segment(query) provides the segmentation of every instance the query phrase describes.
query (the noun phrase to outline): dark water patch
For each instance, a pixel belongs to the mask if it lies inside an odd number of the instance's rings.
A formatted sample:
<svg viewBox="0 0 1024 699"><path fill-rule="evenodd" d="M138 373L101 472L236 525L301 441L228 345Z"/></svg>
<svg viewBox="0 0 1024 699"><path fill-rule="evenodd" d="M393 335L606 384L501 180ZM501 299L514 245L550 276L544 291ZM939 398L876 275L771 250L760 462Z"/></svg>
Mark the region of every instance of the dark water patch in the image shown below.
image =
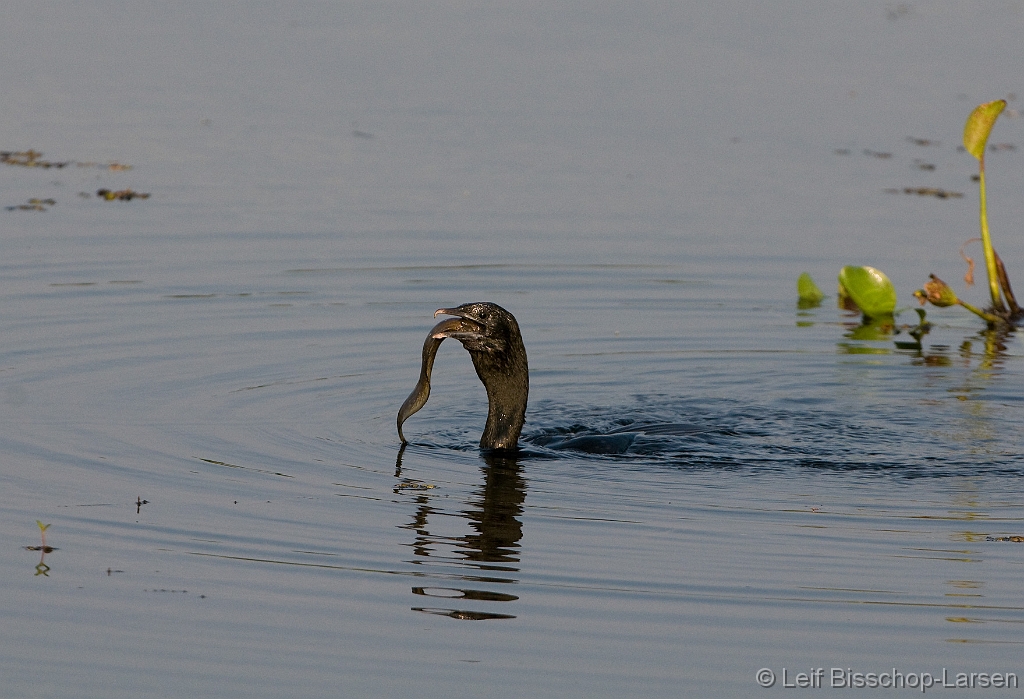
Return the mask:
<svg viewBox="0 0 1024 699"><path fill-rule="evenodd" d="M966 450L956 435L939 433L918 413L907 413L901 406L889 415L892 405L876 413L842 413L825 409L801 410L724 403L714 411L699 402L647 396L633 405L607 410L619 418L598 420L592 414L566 426L543 425L579 412L591 413L595 411L545 402L530 408L531 424L543 426L527 433L524 440L530 450L583 437L609 436L625 432L636 435L631 444L617 459L631 467L659 467L768 470L809 469L842 472L886 473L905 478L961 476L967 473L995 475L1024 474L1024 454L1003 448L994 436L988 440L997 450L980 458L973 452L980 443L975 439ZM550 458L586 458L585 454L547 450Z"/></svg>

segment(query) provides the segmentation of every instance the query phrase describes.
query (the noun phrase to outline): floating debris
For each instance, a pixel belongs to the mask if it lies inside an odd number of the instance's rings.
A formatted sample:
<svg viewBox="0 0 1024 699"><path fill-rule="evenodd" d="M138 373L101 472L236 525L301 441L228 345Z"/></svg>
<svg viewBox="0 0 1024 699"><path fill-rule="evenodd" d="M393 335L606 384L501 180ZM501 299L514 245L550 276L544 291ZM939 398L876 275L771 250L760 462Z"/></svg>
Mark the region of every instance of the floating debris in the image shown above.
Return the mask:
<svg viewBox="0 0 1024 699"><path fill-rule="evenodd" d="M150 197L150 193L140 193L130 189L126 189L114 191L107 189L98 189L95 195L108 201L118 200L121 201L129 201L134 198L145 199Z"/></svg>
<svg viewBox="0 0 1024 699"><path fill-rule="evenodd" d="M845 148L837 148L839 149L834 149L833 153L836 155L841 155L843 156L852 154L850 150Z"/></svg>
<svg viewBox="0 0 1024 699"><path fill-rule="evenodd" d="M889 188L884 190L885 193L896 194L912 194L920 196L931 196L942 199L951 198L961 198L965 195L960 192L946 190L938 188L924 187L906 187L902 189L894 188Z"/></svg>
<svg viewBox="0 0 1024 699"><path fill-rule="evenodd" d="M23 167L62 168L70 164L72 161L58 162L39 160L43 153L31 149L26 151L0 151L0 162L10 165L23 166Z"/></svg>
<svg viewBox="0 0 1024 699"><path fill-rule="evenodd" d="M76 162L75 164L79 167L91 167L103 169L108 169L114 171L124 171L131 170L133 166L116 162L102 163L88 161L86 162Z"/></svg>
<svg viewBox="0 0 1024 699"><path fill-rule="evenodd" d="M914 167L920 170L925 171L933 171L937 168L935 164L929 163L916 159L914 161Z"/></svg>
<svg viewBox="0 0 1024 699"><path fill-rule="evenodd" d="M114 162L103 163L95 162L63 161L50 161L41 159L43 153L32 149L22 151L0 151L0 163L24 167L61 168L74 164L78 167L93 167L115 171L124 171L132 169L131 165Z"/></svg>
<svg viewBox="0 0 1024 699"><path fill-rule="evenodd" d="M998 143L994 144L990 144L989 150L994 152L1003 151L1016 151L1016 146L1012 143Z"/></svg>
<svg viewBox="0 0 1024 699"><path fill-rule="evenodd" d="M883 152L873 151L869 149L864 149L863 153L868 156L873 157L880 159L888 159L892 157L892 153L887 152Z"/></svg>
<svg viewBox="0 0 1024 699"><path fill-rule="evenodd" d="M998 541L1007 542L1024 543L1024 536L1016 535L1015 536L995 537L988 536L985 540L988 541Z"/></svg>
<svg viewBox="0 0 1024 699"><path fill-rule="evenodd" d="M395 492L402 490L427 490L436 488L436 485L431 484L412 482L404 482L395 485Z"/></svg>
<svg viewBox="0 0 1024 699"><path fill-rule="evenodd" d="M9 211L21 210L26 211L45 211L56 204L56 200L49 198L45 199L31 198L25 204L6 206L5 209Z"/></svg>
<svg viewBox="0 0 1024 699"><path fill-rule="evenodd" d="M925 147L936 146L941 145L941 142L936 140L909 136L905 139L917 146Z"/></svg>

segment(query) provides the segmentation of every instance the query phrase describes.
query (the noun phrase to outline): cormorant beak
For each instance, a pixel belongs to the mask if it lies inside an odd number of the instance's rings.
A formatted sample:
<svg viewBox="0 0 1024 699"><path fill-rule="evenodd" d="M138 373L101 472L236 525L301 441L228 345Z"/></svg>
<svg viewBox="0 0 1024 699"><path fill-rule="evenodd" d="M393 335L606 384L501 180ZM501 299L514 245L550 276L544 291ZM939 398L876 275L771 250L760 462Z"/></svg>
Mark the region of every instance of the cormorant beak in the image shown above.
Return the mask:
<svg viewBox="0 0 1024 699"><path fill-rule="evenodd" d="M435 311L433 315L435 318L439 315L449 315L456 316L461 318L465 318L466 314L458 308L442 308Z"/></svg>
<svg viewBox="0 0 1024 699"><path fill-rule="evenodd" d="M443 320L431 330L430 335L435 339L450 338L460 340L479 340L483 338L486 329L484 325L473 319L468 317L458 309L438 309L434 314L435 319L438 315L451 315L456 317Z"/></svg>

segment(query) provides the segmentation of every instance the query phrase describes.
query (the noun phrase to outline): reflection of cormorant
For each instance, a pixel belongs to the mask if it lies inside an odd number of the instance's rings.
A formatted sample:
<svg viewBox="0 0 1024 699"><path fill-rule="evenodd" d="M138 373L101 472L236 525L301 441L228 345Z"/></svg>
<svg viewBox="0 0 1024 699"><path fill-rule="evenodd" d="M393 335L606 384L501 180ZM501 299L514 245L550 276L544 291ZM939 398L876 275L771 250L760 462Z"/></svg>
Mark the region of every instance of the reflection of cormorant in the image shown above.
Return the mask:
<svg viewBox="0 0 1024 699"><path fill-rule="evenodd" d="M453 538L433 536L428 528L431 515L451 515L434 507L428 494L422 493L415 497L416 508L411 523L402 526L417 533L412 547L416 556L427 560L413 562L436 563L446 559L471 569L458 576L446 574L440 577L449 582L460 580L464 585L445 587L425 585L413 587L412 593L426 597L443 598L448 604L457 599L481 602L510 602L518 599L517 595L478 588L480 584L510 584L518 581L506 575L518 572L520 542L523 533L521 520L525 498L525 482L521 474L521 465L516 455L499 452L483 453L485 464L481 468L484 478L483 488L477 491L458 515L468 520L473 533ZM412 607L416 611L471 620L513 618L510 614L445 607ZM435 548L440 544L453 547L457 557L446 556ZM401 477L404 444L396 461L396 477Z"/></svg>
<svg viewBox="0 0 1024 699"><path fill-rule="evenodd" d="M423 345L421 373L417 385L401 407L397 419L398 431L403 444L407 443L401 428L405 420L424 406L429 396L431 371L436 353L442 341L447 338L458 339L470 354L477 373L484 385L488 396L488 416L480 443L481 448L499 451L515 451L524 422L529 388L527 357L517 321L512 314L494 303L469 303L452 309L440 309L433 315L445 314L457 317L441 321L431 329ZM587 435L566 439L542 439L533 441L549 448L581 451L599 454L622 454L631 445L636 435L632 430L605 435Z"/></svg>
<svg viewBox="0 0 1024 699"><path fill-rule="evenodd" d="M517 551L522 534L522 523L517 519L522 513L526 494L524 480L521 474L521 464L517 455L498 452L485 452L482 456L485 463L481 468L484 478L484 485L475 498L467 503L467 508L460 515L469 520L475 533L456 538L455 543L467 560L488 563L513 563L519 560ZM429 515L440 512L432 506L430 496L424 493L417 496L415 501L419 506L413 519L406 528L413 529L421 535L415 547L416 554L429 557L433 550L428 546L433 541L427 529ZM402 461L405 450L404 444L397 455L395 477L402 478ZM513 572L517 568L502 568Z"/></svg>
<svg viewBox="0 0 1024 699"><path fill-rule="evenodd" d="M457 317L441 321L430 331L423 347L421 373L418 383L399 411L397 421L400 438L406 443L402 428L404 421L425 405L429 396L431 370L438 347L445 338L458 339L470 354L476 371L486 390L489 404L487 420L480 443L481 448L509 451L515 450L525 419L529 385L527 357L517 321L511 313L493 303L472 303L449 309L440 309L433 315L445 314Z"/></svg>
<svg viewBox="0 0 1024 699"><path fill-rule="evenodd" d="M463 511L476 533L461 538L467 558L479 562L506 563L519 561L519 542L522 537L522 524L517 518L522 514L525 497L525 482L522 477L520 464L515 456L496 453L482 455L487 465L483 468L485 480L483 488L475 502L470 503L471 508Z"/></svg>

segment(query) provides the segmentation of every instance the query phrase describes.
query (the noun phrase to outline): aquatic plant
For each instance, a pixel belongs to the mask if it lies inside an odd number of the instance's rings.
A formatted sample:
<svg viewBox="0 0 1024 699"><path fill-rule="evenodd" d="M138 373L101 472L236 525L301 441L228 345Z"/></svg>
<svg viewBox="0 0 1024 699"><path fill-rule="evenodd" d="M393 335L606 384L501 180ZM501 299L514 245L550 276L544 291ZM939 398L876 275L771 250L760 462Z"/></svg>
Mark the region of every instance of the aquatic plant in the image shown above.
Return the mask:
<svg viewBox="0 0 1024 699"><path fill-rule="evenodd" d="M818 287L813 280L809 273L805 272L799 276L797 281L798 305L801 308L813 308L818 306L825 297L825 295Z"/></svg>
<svg viewBox="0 0 1024 699"><path fill-rule="evenodd" d="M993 308L999 310L1005 308L1000 297L1000 290L996 268L995 255L990 236L987 217L987 205L985 181L985 151L988 139L996 120L1007 104L1005 100L997 100L992 102L984 103L975 108L965 124L963 140L965 149L979 161L980 227Z"/></svg>
<svg viewBox="0 0 1024 699"><path fill-rule="evenodd" d="M45 524L40 520L35 520L41 532L41 545L37 547L29 546L24 548L28 550L41 551L40 561L35 567L35 576L43 576L47 577L51 567L45 564L45 559L46 555L56 550L56 549L47 545L45 532L50 526L50 524Z"/></svg>
<svg viewBox="0 0 1024 699"><path fill-rule="evenodd" d="M969 116L965 124L963 136L963 146L979 163L979 180L980 203L979 214L982 243L992 307L983 311L960 300L950 288L933 274L923 288L914 293L922 303L929 302L937 306L961 305L985 320L991 326L1017 320L1024 314L1016 302L1003 264L992 244L988 223L985 178L985 155L988 139L995 122L1006 106L1006 99L979 104ZM972 276L969 270L967 278L970 285Z"/></svg>
<svg viewBox="0 0 1024 699"><path fill-rule="evenodd" d="M929 282L925 283L923 289L915 291L914 294L922 304L929 302L938 307L947 307L953 305L959 305L974 313L991 324L997 323L1002 320L999 316L982 310L958 298L956 294L951 287L932 273Z"/></svg>
<svg viewBox="0 0 1024 699"><path fill-rule="evenodd" d="M878 269L868 266L844 266L840 272L838 278L838 286L839 302L842 307L852 310L859 310L866 319L874 319L891 317L895 311L897 298L894 286L887 276Z"/></svg>
<svg viewBox="0 0 1024 699"><path fill-rule="evenodd" d="M42 543L41 545L41 549L47 548L45 532L51 525L49 524L45 524L39 520L35 520L40 530L41 534L41 539Z"/></svg>

